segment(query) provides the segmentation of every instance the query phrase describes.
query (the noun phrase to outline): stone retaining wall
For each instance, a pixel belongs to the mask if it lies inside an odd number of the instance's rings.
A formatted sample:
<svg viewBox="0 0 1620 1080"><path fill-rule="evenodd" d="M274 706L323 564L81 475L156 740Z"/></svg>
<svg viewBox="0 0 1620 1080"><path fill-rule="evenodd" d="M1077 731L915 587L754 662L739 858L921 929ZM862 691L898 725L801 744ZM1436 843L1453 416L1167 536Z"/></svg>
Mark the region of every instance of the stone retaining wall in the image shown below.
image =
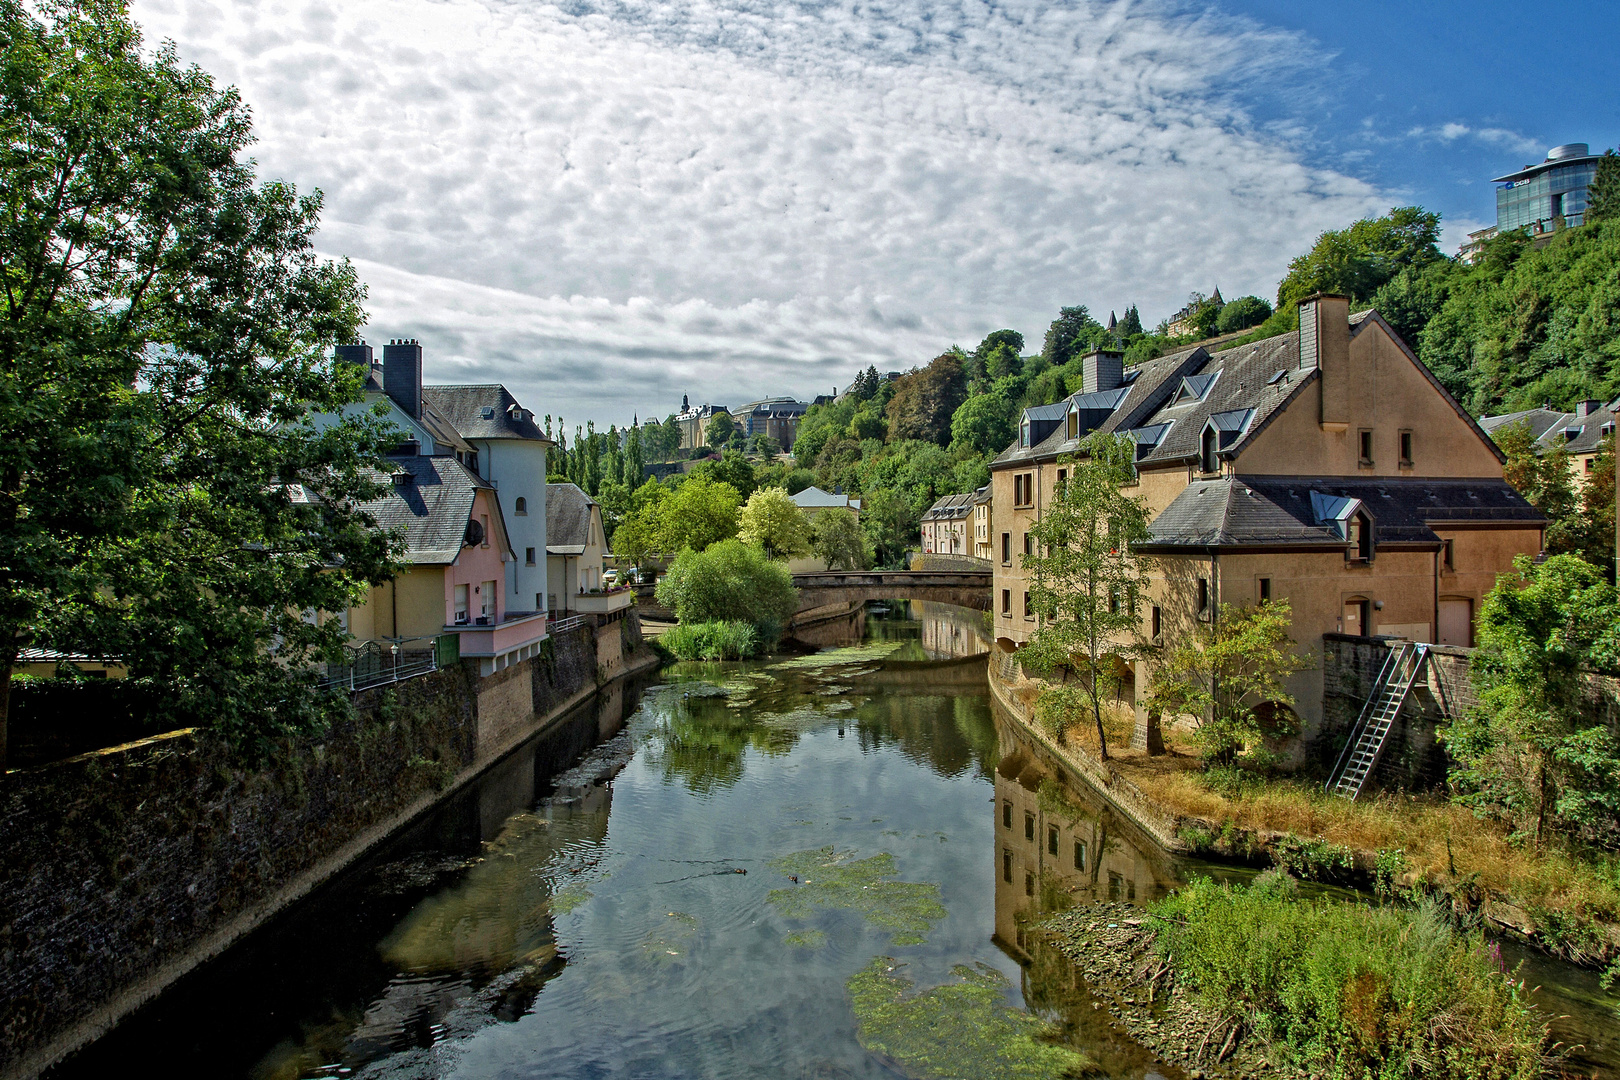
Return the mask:
<svg viewBox="0 0 1620 1080"><path fill-rule="evenodd" d="M550 639L539 655L481 680L471 662L356 696L356 714L319 737L296 741L263 767L247 768L205 730L188 729L5 775L0 794L0 1075L28 1077L99 1034L166 986L314 888L597 690L600 652L593 627L584 626ZM615 675L652 666L635 624L626 620L603 628L619 658Z"/></svg>

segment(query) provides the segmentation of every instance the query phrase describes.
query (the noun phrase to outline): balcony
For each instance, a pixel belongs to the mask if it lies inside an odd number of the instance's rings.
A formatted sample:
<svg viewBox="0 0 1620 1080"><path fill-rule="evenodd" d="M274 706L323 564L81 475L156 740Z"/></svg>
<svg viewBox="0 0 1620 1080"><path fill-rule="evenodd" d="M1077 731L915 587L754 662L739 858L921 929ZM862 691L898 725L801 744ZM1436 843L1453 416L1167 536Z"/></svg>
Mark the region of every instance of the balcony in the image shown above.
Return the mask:
<svg viewBox="0 0 1620 1080"><path fill-rule="evenodd" d="M614 589L582 593L567 597L567 609L569 613L586 614L602 617L611 615L630 607L634 597L634 590L629 586L623 586Z"/></svg>
<svg viewBox="0 0 1620 1080"><path fill-rule="evenodd" d="M462 659L478 659L481 676L486 676L536 655L542 642L547 638L547 618L544 612L520 612L511 614L499 624L463 624L444 627L444 633L456 635L459 640L459 654Z"/></svg>

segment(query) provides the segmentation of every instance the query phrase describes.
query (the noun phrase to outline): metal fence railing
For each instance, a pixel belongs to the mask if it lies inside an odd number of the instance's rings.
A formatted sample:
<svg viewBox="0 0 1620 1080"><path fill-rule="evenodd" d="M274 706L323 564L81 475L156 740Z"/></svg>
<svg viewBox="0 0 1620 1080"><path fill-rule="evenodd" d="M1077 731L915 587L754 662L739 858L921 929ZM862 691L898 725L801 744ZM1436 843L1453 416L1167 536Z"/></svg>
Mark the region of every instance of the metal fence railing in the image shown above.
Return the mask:
<svg viewBox="0 0 1620 1080"><path fill-rule="evenodd" d="M339 688L354 692L391 684L435 671L459 658L459 640L456 634L433 637L365 640L348 647L350 655L347 663L329 663L319 684L324 688Z"/></svg>
<svg viewBox="0 0 1620 1080"><path fill-rule="evenodd" d="M547 629L549 634L559 634L587 624L595 624L595 615L583 614L548 622Z"/></svg>

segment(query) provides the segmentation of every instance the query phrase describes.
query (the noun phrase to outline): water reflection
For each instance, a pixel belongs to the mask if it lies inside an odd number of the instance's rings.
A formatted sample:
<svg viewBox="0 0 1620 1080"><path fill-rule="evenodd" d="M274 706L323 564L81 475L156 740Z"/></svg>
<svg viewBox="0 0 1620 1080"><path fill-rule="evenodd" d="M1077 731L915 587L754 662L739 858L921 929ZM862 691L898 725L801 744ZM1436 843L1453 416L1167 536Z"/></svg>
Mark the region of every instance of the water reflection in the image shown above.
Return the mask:
<svg viewBox="0 0 1620 1080"><path fill-rule="evenodd" d="M896 660L916 661L960 658L985 654L991 649L992 640L986 628L985 613L948 604L924 601L895 600L868 608L865 630L868 639L902 642L902 648L893 655Z"/></svg>

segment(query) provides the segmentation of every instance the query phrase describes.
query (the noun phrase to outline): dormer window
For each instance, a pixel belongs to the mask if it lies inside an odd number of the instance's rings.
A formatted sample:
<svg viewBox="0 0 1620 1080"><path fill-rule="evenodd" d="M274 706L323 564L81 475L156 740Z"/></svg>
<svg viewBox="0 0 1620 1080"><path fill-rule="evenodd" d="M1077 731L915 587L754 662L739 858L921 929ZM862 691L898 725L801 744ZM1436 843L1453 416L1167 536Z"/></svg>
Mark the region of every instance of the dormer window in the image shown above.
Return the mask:
<svg viewBox="0 0 1620 1080"><path fill-rule="evenodd" d="M1571 427L1563 430L1563 435L1567 443L1578 438L1584 429L1584 427Z"/></svg>
<svg viewBox="0 0 1620 1080"><path fill-rule="evenodd" d="M495 413L494 406L482 406L480 412L482 420L493 420Z"/></svg>
<svg viewBox="0 0 1620 1080"><path fill-rule="evenodd" d="M1219 372L1211 374L1187 376L1183 378L1171 407L1204 400L1216 380Z"/></svg>
<svg viewBox="0 0 1620 1080"><path fill-rule="evenodd" d="M1026 419L1021 423L1020 441L1020 445L1026 449L1030 446L1030 422Z"/></svg>
<svg viewBox="0 0 1620 1080"><path fill-rule="evenodd" d="M1374 529L1370 516L1364 511L1358 511L1348 519L1348 536L1351 546L1349 556L1353 561L1368 563L1372 562L1374 550Z"/></svg>
<svg viewBox="0 0 1620 1080"><path fill-rule="evenodd" d="M1078 437L1079 418L1077 410L1071 408L1068 414L1067 423L1067 438L1074 439Z"/></svg>
<svg viewBox="0 0 1620 1080"><path fill-rule="evenodd" d="M1219 470L1219 464L1217 455L1218 439L1217 432L1211 427L1206 427L1202 434L1200 453L1200 470L1205 473L1213 473Z"/></svg>

